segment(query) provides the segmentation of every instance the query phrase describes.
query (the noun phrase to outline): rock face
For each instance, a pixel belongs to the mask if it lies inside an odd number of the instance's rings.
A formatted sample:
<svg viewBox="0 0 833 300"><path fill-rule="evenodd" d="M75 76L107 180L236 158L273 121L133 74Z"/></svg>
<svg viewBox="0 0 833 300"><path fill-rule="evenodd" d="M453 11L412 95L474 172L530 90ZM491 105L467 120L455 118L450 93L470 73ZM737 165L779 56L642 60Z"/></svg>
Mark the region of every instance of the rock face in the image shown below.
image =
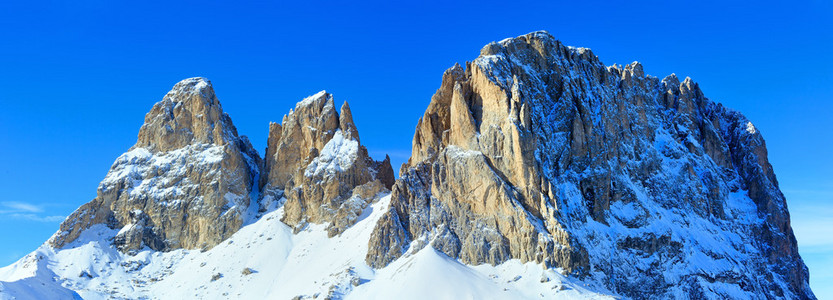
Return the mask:
<svg viewBox="0 0 833 300"><path fill-rule="evenodd" d="M479 57L464 67L457 65L447 70L414 134L412 155L392 189L391 208L377 225L369 243L368 265L381 267L427 245L470 264L497 264L514 258L560 268L585 280L595 289L634 298L676 298L687 295L693 298L814 298L808 284L808 272L798 252L785 202L769 162L763 137L745 117L706 98L696 83L688 78L680 82L674 74L661 80L644 74L640 64L604 66L589 49L566 47L545 32L537 32L484 46Z"/></svg>
<svg viewBox="0 0 833 300"><path fill-rule="evenodd" d="M260 158L245 136L239 136L229 116L224 113L209 81L203 78L190 78L180 82L147 114L136 143L129 151L118 158L98 188L97 197L77 210L62 223L59 232L49 241L54 247L61 248L71 243L85 230L96 224L102 224L120 230L113 243L121 250L135 250L146 246L155 250L167 250L181 248L210 248L236 232L257 210L257 182L260 171Z"/></svg>
<svg viewBox="0 0 833 300"><path fill-rule="evenodd" d="M352 114L346 101L341 107L341 114L336 111L332 95L322 91L299 102L294 109L284 116L282 124L271 123L266 154L263 178L261 182L264 198L264 207L275 206L277 199L285 197L283 221L299 230L308 222L317 223L331 222L328 229L330 236L336 235L354 223L364 208L392 186L394 179L389 157L382 161L375 161L370 158L365 147L360 144L358 131L352 119Z"/></svg>

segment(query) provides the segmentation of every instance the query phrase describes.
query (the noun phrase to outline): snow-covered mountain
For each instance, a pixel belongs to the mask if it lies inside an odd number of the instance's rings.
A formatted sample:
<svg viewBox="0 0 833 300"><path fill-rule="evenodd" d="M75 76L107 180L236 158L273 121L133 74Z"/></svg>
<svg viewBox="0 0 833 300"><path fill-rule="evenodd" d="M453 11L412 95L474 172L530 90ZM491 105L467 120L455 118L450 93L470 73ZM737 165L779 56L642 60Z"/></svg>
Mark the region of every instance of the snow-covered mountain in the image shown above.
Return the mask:
<svg viewBox="0 0 833 300"><path fill-rule="evenodd" d="M332 95L322 92L304 99L278 123L271 123L265 158L260 157L244 136L239 136L208 81L197 77L179 82L147 115L136 145L116 160L93 200L73 213L47 243L11 266L0 269L0 299L253 299L598 299L624 298L643 299L815 299L789 223L789 212L767 156L762 134L744 116L707 99L694 81L670 75L663 79L644 74L640 64L604 66L589 49L565 46L543 31L486 45L474 62L450 68L416 128L411 156L395 182L389 160L373 161L361 144L346 101L337 113Z"/></svg>

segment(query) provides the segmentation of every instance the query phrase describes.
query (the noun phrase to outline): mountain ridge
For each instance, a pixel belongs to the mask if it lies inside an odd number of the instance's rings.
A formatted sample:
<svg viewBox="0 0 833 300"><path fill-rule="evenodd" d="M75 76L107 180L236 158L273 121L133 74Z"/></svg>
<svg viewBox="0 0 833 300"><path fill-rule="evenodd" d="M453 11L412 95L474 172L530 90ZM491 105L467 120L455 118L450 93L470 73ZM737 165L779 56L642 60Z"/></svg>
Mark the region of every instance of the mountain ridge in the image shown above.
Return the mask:
<svg viewBox="0 0 833 300"><path fill-rule="evenodd" d="M349 267L320 278L331 286L298 288L299 296L340 298L355 295L392 295L373 280L399 280L409 272L390 272L392 267L419 271L403 260L461 265L464 273L513 278L516 264L532 264L533 289L543 297L605 298L605 294L637 299L670 298L815 298L807 282L809 274L797 251L787 209L759 131L742 115L708 99L693 80L645 75L640 63L606 66L588 49L565 46L546 32L540 31L486 45L474 61L448 69L414 133L411 158L400 168L400 178L395 181L389 159L373 161L360 141L347 101L337 111L332 95L323 91L301 100L279 123L271 123L264 159L237 132L206 79L192 78L181 81L147 114L136 144L115 162L94 200L78 209L41 249L12 266L0 270L0 280L21 279L20 272L34 272L34 279L61 278L49 285L66 297L78 290L84 297L129 296L106 288L108 283L152 297L166 297L158 288L186 275L186 256L227 271L206 284L224 283L230 266L219 265L208 258L236 244L266 243L292 254L339 242L363 249L341 262ZM109 253L106 261L125 266L106 272L96 263L84 263L79 275L66 273L76 265L62 254ZM145 283L120 285L101 276L138 276ZM232 238L248 227L266 229L258 235L247 229L246 238ZM319 236L299 245L293 236ZM202 290L194 285L195 296L219 296ZM285 244L267 243L277 234ZM237 248L255 258L265 254ZM512 270L495 273L486 265Z"/></svg>

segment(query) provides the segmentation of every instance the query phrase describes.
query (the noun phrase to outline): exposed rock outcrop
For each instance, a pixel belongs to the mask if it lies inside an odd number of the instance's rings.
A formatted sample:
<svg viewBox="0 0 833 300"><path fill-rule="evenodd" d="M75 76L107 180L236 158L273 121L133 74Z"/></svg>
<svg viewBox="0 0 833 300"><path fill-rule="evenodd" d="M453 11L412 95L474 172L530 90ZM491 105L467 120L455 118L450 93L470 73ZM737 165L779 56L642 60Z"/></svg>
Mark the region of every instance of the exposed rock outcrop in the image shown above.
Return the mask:
<svg viewBox="0 0 833 300"><path fill-rule="evenodd" d="M284 116L282 124L271 123L265 161L264 176L261 182L265 207L285 196L283 221L299 230L308 222L317 223L330 222L329 232L330 236L336 235L356 222L357 218L365 207L393 185L394 179L389 157L382 161L375 161L370 158L365 147L360 144L358 131L352 119L352 113L346 101L342 106L339 114L336 110L332 95L322 91L299 102L294 109Z"/></svg>
<svg viewBox="0 0 833 300"><path fill-rule="evenodd" d="M118 158L98 188L97 197L77 210L62 223L59 232L49 242L57 248L69 245L85 230L96 224L103 224L111 228L120 230L113 243L124 251L135 250L146 246L155 250L165 250L181 248L210 248L236 232L257 210L256 193L260 162L260 158L245 136L239 136L229 116L224 113L209 81L203 78L190 78L177 83L171 91L148 112L135 144L129 151Z"/></svg>
<svg viewBox="0 0 833 300"><path fill-rule="evenodd" d="M449 68L415 131L411 156L392 189L391 207L376 227L369 243L368 264L377 268L427 245L470 264L496 264L512 259L540 262L583 278L594 288L634 298L673 298L680 294L693 297L814 298L808 284L808 272L797 251L786 205L767 157L763 137L745 117L705 98L698 85L688 78L680 82L674 74L662 80L645 75L640 64L604 66L589 49L566 47L545 32L537 32L485 46L475 62Z"/></svg>

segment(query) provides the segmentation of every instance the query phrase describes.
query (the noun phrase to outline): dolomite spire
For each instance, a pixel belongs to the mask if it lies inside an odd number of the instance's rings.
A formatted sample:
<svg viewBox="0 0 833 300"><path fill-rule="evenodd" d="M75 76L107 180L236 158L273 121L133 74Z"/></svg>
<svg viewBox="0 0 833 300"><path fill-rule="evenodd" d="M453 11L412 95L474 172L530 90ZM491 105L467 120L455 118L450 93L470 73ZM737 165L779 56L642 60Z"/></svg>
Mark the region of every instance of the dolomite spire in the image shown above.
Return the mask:
<svg viewBox="0 0 833 300"><path fill-rule="evenodd" d="M337 234L353 224L363 209L390 188L394 179L389 157L382 161L375 161L370 158L365 147L360 144L358 131L354 123L349 105L345 102L341 107L340 114L336 111L333 96L323 91L302 100L283 119L282 124L272 124L270 128L264 179L261 183L266 207L276 200L285 197L283 221L299 229L308 222L317 223L329 222L329 236Z"/></svg>

